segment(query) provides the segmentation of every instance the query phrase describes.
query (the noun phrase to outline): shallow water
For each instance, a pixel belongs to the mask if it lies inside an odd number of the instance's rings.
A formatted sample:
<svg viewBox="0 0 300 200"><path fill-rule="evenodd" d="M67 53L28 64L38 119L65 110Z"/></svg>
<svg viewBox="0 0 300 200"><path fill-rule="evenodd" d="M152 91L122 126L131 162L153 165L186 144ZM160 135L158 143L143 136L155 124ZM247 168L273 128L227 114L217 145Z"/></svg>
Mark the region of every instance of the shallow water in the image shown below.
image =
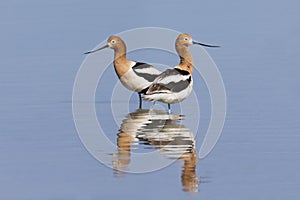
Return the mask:
<svg viewBox="0 0 300 200"><path fill-rule="evenodd" d="M298 1L275 2L271 1L233 2L177 2L150 2L126 1L113 5L109 2L89 1L20 1L16 0L0 2L1 46L0 89L1 93L0 110L0 161L0 199L7 199L155 199L189 199L194 196L201 199L299 199L300 184L299 109L299 62L298 55L300 50ZM196 160L200 145L197 141L194 149L192 139L187 141L188 156L180 159L169 166L158 171L141 174L122 173L119 169L130 168L128 149L147 152L159 147L155 138L145 140L146 135L140 134L141 139L135 142L119 131L128 116L128 111L119 115L116 123L112 116L100 117L102 110L105 114L110 109L109 82L107 83L108 89L99 91L104 85L100 82L98 87L96 100L97 114L107 133L107 137L120 146L119 151L113 152L103 152L110 156L114 155L114 162L110 162L114 169L105 166L91 156L80 141L73 122L71 99L74 80L78 69L84 58L82 53L92 48L109 35L132 28L144 26L157 26L170 28L189 33L202 42L219 44L223 47L218 50L208 50L219 68L225 83L228 106L226 122L220 140L209 156L202 160ZM200 131L196 134L188 116L176 122L183 125L186 133L188 129L201 140L209 122L209 97L205 92L200 102L203 115L200 122ZM129 56L156 63L161 62L173 67L177 62L176 58L160 56L156 57L138 52ZM195 91L208 91L199 74L195 74ZM129 106L129 113L135 112L138 98L133 94ZM109 70L107 79L114 83L117 79L112 69ZM186 8L185 17L177 17ZM174 113L178 114L179 108L174 105ZM144 108L149 109L151 104L146 104ZM161 153L168 157L168 151ZM132 9L122 10L125 6ZM133 10L135 14L127 14Z"/></svg>

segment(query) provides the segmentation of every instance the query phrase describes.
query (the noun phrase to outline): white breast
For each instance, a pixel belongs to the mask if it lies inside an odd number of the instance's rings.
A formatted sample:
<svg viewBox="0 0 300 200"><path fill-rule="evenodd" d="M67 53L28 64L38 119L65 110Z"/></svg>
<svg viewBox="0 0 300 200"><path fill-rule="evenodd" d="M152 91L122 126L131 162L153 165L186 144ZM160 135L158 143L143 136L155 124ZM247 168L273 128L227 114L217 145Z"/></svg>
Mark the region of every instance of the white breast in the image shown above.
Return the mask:
<svg viewBox="0 0 300 200"><path fill-rule="evenodd" d="M137 76L137 74L131 68L121 77L120 78L121 83L128 89L134 91L139 92L141 91L150 85L151 83L144 79L144 78Z"/></svg>

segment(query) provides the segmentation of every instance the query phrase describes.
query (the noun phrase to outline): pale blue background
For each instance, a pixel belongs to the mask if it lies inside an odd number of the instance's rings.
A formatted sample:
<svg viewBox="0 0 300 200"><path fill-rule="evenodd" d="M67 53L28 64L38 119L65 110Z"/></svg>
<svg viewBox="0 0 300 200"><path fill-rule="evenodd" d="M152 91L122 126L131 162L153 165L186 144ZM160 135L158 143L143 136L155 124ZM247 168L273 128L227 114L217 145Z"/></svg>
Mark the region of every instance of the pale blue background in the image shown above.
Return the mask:
<svg viewBox="0 0 300 200"><path fill-rule="evenodd" d="M300 199L300 127L299 102L300 68L299 55L300 49L299 0L277 1L266 0L242 1L122 1L118 2L108 1L59 0L51 1L29 0L9 0L0 2L0 89L1 93L0 110L0 199L152 199L156 198L179 199L189 198L188 194L181 192L180 175L181 165L175 164L165 169L153 173L138 175L128 175L121 179L113 178L112 170L102 165L88 154L79 140L73 123L71 105L72 88L76 73L84 58L83 52L92 48L109 35L132 28L147 26L159 26L190 33L203 42L219 44L223 47L216 51L208 50L220 69L224 80L228 99L228 114L222 136L216 147L208 157L198 163L197 168L205 183L200 184L198 199ZM118 128L112 125L114 131Z"/></svg>

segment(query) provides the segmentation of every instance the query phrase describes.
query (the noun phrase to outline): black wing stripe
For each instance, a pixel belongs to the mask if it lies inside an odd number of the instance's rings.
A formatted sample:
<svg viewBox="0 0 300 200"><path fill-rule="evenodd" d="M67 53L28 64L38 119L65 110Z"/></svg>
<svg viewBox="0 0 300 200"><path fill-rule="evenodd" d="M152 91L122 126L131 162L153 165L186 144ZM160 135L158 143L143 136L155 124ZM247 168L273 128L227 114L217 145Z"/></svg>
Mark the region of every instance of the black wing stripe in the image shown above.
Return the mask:
<svg viewBox="0 0 300 200"><path fill-rule="evenodd" d="M166 85L165 85L168 89L169 87L172 92L179 92L185 89L189 86L190 82L187 80L183 80L185 81L181 81L174 83L176 82L171 82Z"/></svg>
<svg viewBox="0 0 300 200"><path fill-rule="evenodd" d="M160 75L156 74L153 74L138 72L137 69L141 69L152 68L154 67L146 63L137 62L132 68L135 73L139 76L150 82L152 82Z"/></svg>
<svg viewBox="0 0 300 200"><path fill-rule="evenodd" d="M149 89L146 94L163 93L172 92L176 93L180 92L184 90L188 87L191 82L191 76L189 72L179 69L175 68L173 69L169 69L162 73L157 79L149 88ZM172 81L168 83L160 83L160 81L161 81L167 77L178 76L178 75L187 76L188 76L187 79L183 80Z"/></svg>
<svg viewBox="0 0 300 200"><path fill-rule="evenodd" d="M137 68L141 69L150 67L151 65L145 63L137 62L136 63L132 68L134 69Z"/></svg>
<svg viewBox="0 0 300 200"><path fill-rule="evenodd" d="M137 75L141 77L150 82L153 82L158 76L158 75L143 73L141 73L134 71Z"/></svg>
<svg viewBox="0 0 300 200"><path fill-rule="evenodd" d="M190 73L188 71L179 69L177 68L173 68L182 75L189 75Z"/></svg>
<svg viewBox="0 0 300 200"><path fill-rule="evenodd" d="M169 91L173 92L178 93L186 89L189 85L191 81L191 76L188 80L184 80L177 82L171 82L167 84L163 84L155 83L157 84L152 84L150 88L148 89L147 94L160 93L166 93L164 92Z"/></svg>

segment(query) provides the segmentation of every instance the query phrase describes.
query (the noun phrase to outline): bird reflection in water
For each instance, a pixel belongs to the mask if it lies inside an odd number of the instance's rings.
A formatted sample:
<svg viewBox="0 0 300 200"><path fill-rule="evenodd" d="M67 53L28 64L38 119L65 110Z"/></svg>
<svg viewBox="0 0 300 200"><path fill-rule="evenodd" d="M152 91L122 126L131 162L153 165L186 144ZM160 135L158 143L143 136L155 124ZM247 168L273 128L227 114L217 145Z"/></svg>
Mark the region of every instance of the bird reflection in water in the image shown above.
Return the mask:
<svg viewBox="0 0 300 200"><path fill-rule="evenodd" d="M178 123L183 121L183 116L172 114L159 110L147 110L139 109L134 112L128 114L126 118L122 122L117 140L118 152L114 156L113 167L114 165L114 175L117 177L122 177L127 170L130 163L130 156L132 151L138 148L150 149L153 148L158 150L163 155L171 159L179 159L183 161L183 167L181 175L181 182L183 187L183 191L188 192L197 192L200 179L197 175L196 169L197 159L194 136L190 130L182 124Z"/></svg>

